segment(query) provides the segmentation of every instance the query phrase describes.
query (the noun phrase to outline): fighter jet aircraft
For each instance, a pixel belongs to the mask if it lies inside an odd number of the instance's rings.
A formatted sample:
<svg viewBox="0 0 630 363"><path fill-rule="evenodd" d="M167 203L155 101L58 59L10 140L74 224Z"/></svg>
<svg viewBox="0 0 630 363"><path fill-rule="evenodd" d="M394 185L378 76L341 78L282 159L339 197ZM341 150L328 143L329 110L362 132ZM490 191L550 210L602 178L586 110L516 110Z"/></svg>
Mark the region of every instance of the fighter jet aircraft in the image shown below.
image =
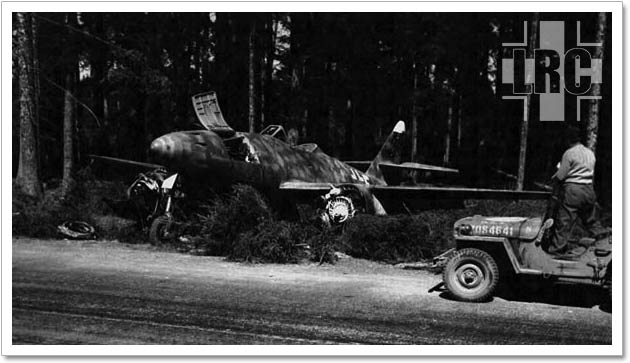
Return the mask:
<svg viewBox="0 0 630 363"><path fill-rule="evenodd" d="M277 200L286 201L320 196L324 202L322 217L329 223L343 223L357 213L367 213L383 215L391 211L417 209L437 201L473 199L545 199L549 194L544 192L465 188L459 187L412 186L388 185L384 173L387 169L421 171L436 173L457 174L458 170L444 167L400 161L401 142L405 129L405 122L398 121L377 155L371 162L352 162L346 163L328 155L315 144L305 144L294 146L287 143L283 127L276 125L269 126L260 133L235 132L224 119L214 91L193 96L193 106L199 121L206 130L183 131L166 134L154 140L150 146L150 154L155 164L146 164L152 167L162 166L171 174L177 173L189 180L195 180L214 187L225 187L240 183L251 185ZM349 164L369 166L366 171L362 171Z"/></svg>
<svg viewBox="0 0 630 363"><path fill-rule="evenodd" d="M546 199L549 194L545 192L466 188L460 187L440 187L429 185L389 185L385 176L392 170L406 170L446 174L458 174L458 170L444 167L400 161L401 143L405 130L405 122L398 121L373 161L343 162L326 154L315 144L290 145L286 140L286 135L281 125L270 125L259 133L237 132L228 125L223 117L214 91L193 96L192 100L196 115L204 130L182 131L170 133L159 137L151 143L150 154L154 164L132 162L108 157L91 155L92 158L113 162L122 162L135 167L145 167L152 170L159 168L156 179L142 174L129 189L128 194L133 194L135 190L149 189L156 197L155 207L145 222L151 223L151 233L159 235L173 219L170 213L172 192L175 187L175 180L181 175L186 181L218 188L225 188L239 183L253 186L268 196L274 205L293 208L297 203L317 200L321 203L320 218L327 224L341 224L360 212L381 215L403 211L411 212L415 210L442 207L446 204L471 199ZM363 171L352 166L368 168Z"/></svg>

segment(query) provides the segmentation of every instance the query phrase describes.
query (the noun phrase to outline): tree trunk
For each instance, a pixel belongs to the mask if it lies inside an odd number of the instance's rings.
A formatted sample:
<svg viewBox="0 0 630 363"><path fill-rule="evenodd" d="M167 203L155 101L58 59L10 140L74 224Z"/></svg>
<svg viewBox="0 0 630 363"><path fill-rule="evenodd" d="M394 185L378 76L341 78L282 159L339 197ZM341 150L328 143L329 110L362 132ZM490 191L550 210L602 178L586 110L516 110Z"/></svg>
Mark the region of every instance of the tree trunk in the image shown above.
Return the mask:
<svg viewBox="0 0 630 363"><path fill-rule="evenodd" d="M262 78L261 97L261 123L263 127L272 121L270 116L272 87L273 65L275 53L275 44L276 40L275 36L277 29L277 23L274 18L273 14L269 13L267 17L266 26L264 37L265 41L263 45L265 52L265 57L260 60L262 60L261 65L264 70L261 74Z"/></svg>
<svg viewBox="0 0 630 363"><path fill-rule="evenodd" d="M517 181L517 190L523 190L525 175L526 154L527 150L528 132L529 120L530 116L531 94L528 94L526 98L526 103L524 111L523 118L521 125L520 138L519 159ZM529 37L528 52L528 57L533 58L534 56L534 49L536 48L537 34L539 19L539 13L534 13L532 18ZM528 79L526 82L533 83L533 80Z"/></svg>
<svg viewBox="0 0 630 363"><path fill-rule="evenodd" d="M75 119L76 105L71 92L74 88L74 75L71 73L67 73L65 83L64 106L63 129L63 168L61 188L61 192L62 198L66 198L71 192L74 186L73 171L74 173L74 139L76 127Z"/></svg>
<svg viewBox="0 0 630 363"><path fill-rule="evenodd" d="M36 96L34 99L35 107L34 111L38 124L36 135L36 141L38 151L40 149L39 144L40 140L39 135L40 105L40 94L41 96L40 87L40 66L38 52L38 28L36 19L31 16L31 24L32 34L31 34L33 58L32 76L35 94ZM38 165L41 165L41 161L39 159L40 155L38 152Z"/></svg>
<svg viewBox="0 0 630 363"><path fill-rule="evenodd" d="M94 80L93 103L95 107L94 111L98 118L100 118L104 123L108 122L105 118L105 106L106 102L103 87L106 71L107 47L106 45L99 43L96 47L94 52L95 54L90 61L94 74L93 78ZM103 39L106 38L104 27L104 13L95 13L96 20L95 21L95 35Z"/></svg>
<svg viewBox="0 0 630 363"><path fill-rule="evenodd" d="M411 142L411 161L417 161L418 147L418 114L416 98L417 98L418 80L416 61L414 60L412 71L413 71L413 81L412 102L411 117L412 121Z"/></svg>
<svg viewBox="0 0 630 363"><path fill-rule="evenodd" d="M301 142L314 138L314 124L309 120L314 119L315 111L311 109L312 101L312 84L309 82L312 77L311 73L312 65L307 63L305 56L308 52L309 47L312 45L312 35L314 31L311 20L312 14L306 13L295 13L290 15L290 41L289 60L288 65L291 76L290 84L291 94L291 100L288 104L290 122L299 125Z"/></svg>
<svg viewBox="0 0 630 363"><path fill-rule="evenodd" d="M329 147L327 151L329 150L330 154L335 157L338 157L337 142L335 142L339 139L338 130L336 123L335 111L334 104L329 100L328 108L327 113L327 134L329 142Z"/></svg>
<svg viewBox="0 0 630 363"><path fill-rule="evenodd" d="M75 88L75 80L78 69L78 63L74 41L74 34L69 30L64 51L64 58L67 63L66 70L64 99L63 128L63 167L62 171L61 198L67 198L74 188L74 175L75 155L76 147L75 143L77 131L76 116L76 101L73 95ZM69 27L76 27L76 13L68 13L66 22Z"/></svg>
<svg viewBox="0 0 630 363"><path fill-rule="evenodd" d="M447 121L447 128L444 141L445 149L443 159L443 165L447 166L450 165L451 155L451 132L452 128L453 108L452 96L448 95L449 99Z"/></svg>
<svg viewBox="0 0 630 363"><path fill-rule="evenodd" d="M460 95L458 99L458 104L457 125L457 144L458 154L461 147L462 131L462 104L463 106L462 100L462 96Z"/></svg>
<svg viewBox="0 0 630 363"><path fill-rule="evenodd" d="M19 113L20 109L19 104L19 96L20 92L19 75L18 46L18 41L17 32L13 30L12 39L12 95L14 95L12 101L12 175L11 173L13 179L17 174L17 169L19 162L19 147L20 143L19 140L20 120ZM13 24L17 24L16 15L15 13L11 15Z"/></svg>
<svg viewBox="0 0 630 363"><path fill-rule="evenodd" d="M590 102L589 113L587 127L587 145L594 153L596 149L599 125L600 103L600 99L591 99ZM601 44L601 46L595 48L595 52L592 57L595 59L602 59L602 65L604 56L605 42L606 28L607 16L605 12L598 13L598 16L596 42ZM594 97L601 97L601 83L592 83L591 88L590 95Z"/></svg>
<svg viewBox="0 0 630 363"><path fill-rule="evenodd" d="M255 129L257 117L257 108L256 102L257 98L256 85L256 20L253 18L250 26L249 45L249 62L248 69L249 67L248 97L249 110L248 114L249 126L249 132L255 132Z"/></svg>
<svg viewBox="0 0 630 363"><path fill-rule="evenodd" d="M16 26L19 75L20 97L20 136L19 161L16 179L16 184L21 191L28 195L39 198L42 193L42 188L39 173L38 129L39 123L37 108L38 100L34 53L33 30L33 18L31 13L18 13Z"/></svg>
<svg viewBox="0 0 630 363"><path fill-rule="evenodd" d="M353 137L354 109L353 97L349 96L346 101L346 118L345 122L344 143L345 150L344 151L346 157L350 157L353 156Z"/></svg>
<svg viewBox="0 0 630 363"><path fill-rule="evenodd" d="M301 142L306 139L310 135L308 134L309 116L309 112L307 106L304 110L302 115L300 119L300 133L299 138L300 136L299 142Z"/></svg>

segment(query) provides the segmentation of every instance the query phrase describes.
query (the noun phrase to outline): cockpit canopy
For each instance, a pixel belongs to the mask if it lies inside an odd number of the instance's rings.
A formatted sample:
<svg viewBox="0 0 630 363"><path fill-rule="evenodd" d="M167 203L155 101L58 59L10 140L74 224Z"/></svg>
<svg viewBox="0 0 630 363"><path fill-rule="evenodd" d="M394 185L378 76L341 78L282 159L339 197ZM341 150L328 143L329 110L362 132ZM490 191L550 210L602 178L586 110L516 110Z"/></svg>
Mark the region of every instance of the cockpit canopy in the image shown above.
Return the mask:
<svg viewBox="0 0 630 363"><path fill-rule="evenodd" d="M274 137L285 142L287 141L287 135L285 130L283 126L279 125L270 125L266 127L260 132L260 134L269 136Z"/></svg>
<svg viewBox="0 0 630 363"><path fill-rule="evenodd" d="M235 135L235 131L228 125L223 116L218 103L217 97L215 92L208 92L195 95L192 98L193 107L198 119L202 126L208 130L212 131L222 137L231 137Z"/></svg>

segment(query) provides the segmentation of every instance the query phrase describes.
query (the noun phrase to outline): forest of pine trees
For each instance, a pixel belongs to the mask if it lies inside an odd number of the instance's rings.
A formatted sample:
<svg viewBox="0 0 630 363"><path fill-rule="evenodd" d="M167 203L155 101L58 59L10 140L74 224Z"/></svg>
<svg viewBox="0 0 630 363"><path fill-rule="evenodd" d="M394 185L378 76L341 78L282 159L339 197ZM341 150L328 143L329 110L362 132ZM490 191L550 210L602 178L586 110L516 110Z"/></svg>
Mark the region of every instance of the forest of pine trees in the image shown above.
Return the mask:
<svg viewBox="0 0 630 363"><path fill-rule="evenodd" d="M540 122L535 111L523 121L523 104L502 100L501 61L510 56L500 43L523 39L523 20L533 25L544 20L581 21L582 40L604 43L594 56L603 59L603 83L590 91L602 100L584 103L580 126L589 147L595 149L598 160L596 186L602 205L611 204L611 124L611 120L610 15L593 13L249 13L13 13L13 173L16 185L25 193L36 197L42 194L42 185L49 180L61 180L63 193L71 193L74 173L88 163L87 153L145 161L150 141L166 132L198 128L189 97L208 90L216 90L226 121L238 131L258 131L270 124L282 124L298 142L315 142L330 155L344 159L371 159L393 125L399 120L406 120L411 137L405 151L405 159L459 168L469 186L506 187L496 176L510 174L519 179L510 187L531 189L534 182L547 182L562 152L558 139L564 122ZM536 106L534 97L528 102L529 108Z"/></svg>

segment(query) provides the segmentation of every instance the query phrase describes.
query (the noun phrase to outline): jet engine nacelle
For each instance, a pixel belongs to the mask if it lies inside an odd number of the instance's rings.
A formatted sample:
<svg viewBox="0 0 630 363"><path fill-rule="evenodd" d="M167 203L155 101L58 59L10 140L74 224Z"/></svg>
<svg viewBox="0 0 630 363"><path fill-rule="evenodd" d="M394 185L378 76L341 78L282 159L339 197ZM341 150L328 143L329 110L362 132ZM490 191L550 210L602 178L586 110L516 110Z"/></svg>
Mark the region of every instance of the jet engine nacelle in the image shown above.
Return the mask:
<svg viewBox="0 0 630 363"><path fill-rule="evenodd" d="M321 217L324 222L329 225L337 225L345 223L359 213L374 214L386 214L380 202L375 198L366 185L352 184L344 184L336 186L331 185L331 189L326 195L322 196L325 204Z"/></svg>

